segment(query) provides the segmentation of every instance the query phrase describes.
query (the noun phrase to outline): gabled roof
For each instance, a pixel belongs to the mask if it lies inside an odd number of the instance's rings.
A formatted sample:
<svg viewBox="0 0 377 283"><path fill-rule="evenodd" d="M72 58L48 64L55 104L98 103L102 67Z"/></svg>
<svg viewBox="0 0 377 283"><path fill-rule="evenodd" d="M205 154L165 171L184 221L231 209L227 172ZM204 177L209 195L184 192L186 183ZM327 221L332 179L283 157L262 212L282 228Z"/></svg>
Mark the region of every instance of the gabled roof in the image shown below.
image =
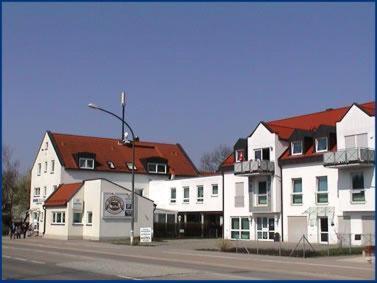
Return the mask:
<svg viewBox="0 0 377 283"><path fill-rule="evenodd" d="M66 206L68 202L76 193L82 186L84 182L80 182L78 183L62 184L45 200L44 205L44 206L48 207L57 206Z"/></svg>
<svg viewBox="0 0 377 283"><path fill-rule="evenodd" d="M350 106L343 107L334 109L330 109L323 111L310 114L295 116L293 117L265 122L264 123L270 130L278 135L280 139L287 140L295 129L299 129L308 131L312 131L322 125L332 126L336 126L336 123L340 121L352 106L352 105L356 105L370 116L375 116L375 102L369 102L361 104L353 104Z"/></svg>
<svg viewBox="0 0 377 283"><path fill-rule="evenodd" d="M126 162L132 162L132 147L119 143L117 139L84 136L56 133L48 132L50 138L58 156L60 163L67 169L79 169L75 156L81 152L87 152L94 153L96 157L96 171L119 172L126 173L130 173L131 169L127 166ZM146 160L152 158L166 159L169 167L170 172L177 176L198 176L198 171L180 144L171 144L152 142L140 141L135 144L136 159L135 161L136 169L135 174L147 174L145 167ZM109 160L116 166L112 170L108 165Z"/></svg>

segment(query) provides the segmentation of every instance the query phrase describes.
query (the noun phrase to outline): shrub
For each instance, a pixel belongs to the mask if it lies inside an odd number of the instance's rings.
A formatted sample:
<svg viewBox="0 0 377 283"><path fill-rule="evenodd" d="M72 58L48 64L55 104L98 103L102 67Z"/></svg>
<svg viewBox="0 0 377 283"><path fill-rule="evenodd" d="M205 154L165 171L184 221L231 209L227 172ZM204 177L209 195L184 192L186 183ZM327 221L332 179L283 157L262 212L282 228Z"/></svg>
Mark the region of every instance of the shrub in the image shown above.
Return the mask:
<svg viewBox="0 0 377 283"><path fill-rule="evenodd" d="M232 246L231 242L230 240L222 239L218 241L218 247L220 250L221 251L225 252L231 250Z"/></svg>

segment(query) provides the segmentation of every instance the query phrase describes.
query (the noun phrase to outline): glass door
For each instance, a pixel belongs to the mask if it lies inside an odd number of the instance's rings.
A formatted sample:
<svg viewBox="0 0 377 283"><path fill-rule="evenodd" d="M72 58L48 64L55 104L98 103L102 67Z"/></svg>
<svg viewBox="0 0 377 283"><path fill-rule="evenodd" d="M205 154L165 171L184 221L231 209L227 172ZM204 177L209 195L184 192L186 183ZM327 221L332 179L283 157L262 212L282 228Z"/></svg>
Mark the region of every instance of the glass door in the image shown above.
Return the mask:
<svg viewBox="0 0 377 283"><path fill-rule="evenodd" d="M263 217L259 217L255 220L257 220L257 236L258 240L272 240L274 239L275 227L275 222L274 218Z"/></svg>
<svg viewBox="0 0 377 283"><path fill-rule="evenodd" d="M323 243L327 243L328 241L328 230L329 232L328 225L328 217L321 217L320 219L319 217L320 227L320 242Z"/></svg>

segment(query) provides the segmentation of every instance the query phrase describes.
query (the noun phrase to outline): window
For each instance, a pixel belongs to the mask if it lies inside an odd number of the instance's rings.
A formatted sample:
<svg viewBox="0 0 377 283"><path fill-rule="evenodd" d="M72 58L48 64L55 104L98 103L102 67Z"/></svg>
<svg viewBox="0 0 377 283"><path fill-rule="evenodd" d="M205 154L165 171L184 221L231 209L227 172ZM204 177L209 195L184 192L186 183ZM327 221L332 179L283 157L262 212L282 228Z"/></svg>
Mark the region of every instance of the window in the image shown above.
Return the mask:
<svg viewBox="0 0 377 283"><path fill-rule="evenodd" d="M149 173L166 174L167 172L167 165L162 163L148 163L147 168Z"/></svg>
<svg viewBox="0 0 377 283"><path fill-rule="evenodd" d="M94 169L94 159L88 158L79 158L79 167L82 169Z"/></svg>
<svg viewBox="0 0 377 283"><path fill-rule="evenodd" d="M254 150L254 154L255 160L270 160L270 148L266 147L268 148L263 148Z"/></svg>
<svg viewBox="0 0 377 283"><path fill-rule="evenodd" d="M324 152L328 150L328 138L326 137L318 137L320 138L316 138L315 142L316 148L316 152Z"/></svg>
<svg viewBox="0 0 377 283"><path fill-rule="evenodd" d="M235 185L235 202L234 206L237 207L244 207L244 182L236 182Z"/></svg>
<svg viewBox="0 0 377 283"><path fill-rule="evenodd" d="M48 150L48 142L45 142L45 150Z"/></svg>
<svg viewBox="0 0 377 283"><path fill-rule="evenodd" d="M48 166L48 162L46 162L48 161L44 162L44 173L47 173Z"/></svg>
<svg viewBox="0 0 377 283"><path fill-rule="evenodd" d="M40 176L41 174L41 163L38 163L37 168L37 175Z"/></svg>
<svg viewBox="0 0 377 283"><path fill-rule="evenodd" d="M218 194L218 185L216 184L212 184L212 196L217 196Z"/></svg>
<svg viewBox="0 0 377 283"><path fill-rule="evenodd" d="M203 186L197 186L197 202L201 203L203 202L204 194Z"/></svg>
<svg viewBox="0 0 377 283"><path fill-rule="evenodd" d="M138 195L143 196L143 189L136 189L135 187L135 193Z"/></svg>
<svg viewBox="0 0 377 283"><path fill-rule="evenodd" d="M51 160L51 173L54 173L55 167L55 161L53 160Z"/></svg>
<svg viewBox="0 0 377 283"><path fill-rule="evenodd" d="M53 191L56 191L58 187L57 185L53 185Z"/></svg>
<svg viewBox="0 0 377 283"><path fill-rule="evenodd" d="M93 212L89 211L87 213L87 224L92 224L92 213Z"/></svg>
<svg viewBox="0 0 377 283"><path fill-rule="evenodd" d="M298 155L303 153L303 146L302 141L293 141L291 144L291 151L292 155Z"/></svg>
<svg viewBox="0 0 377 283"><path fill-rule="evenodd" d="M65 212L53 212L53 219L52 224L64 224L65 222Z"/></svg>
<svg viewBox="0 0 377 283"><path fill-rule="evenodd" d="M363 173L359 172L361 173L354 173L350 176L352 176L352 202L364 202L365 200L364 178L364 177Z"/></svg>
<svg viewBox="0 0 377 283"><path fill-rule="evenodd" d="M275 218L259 217L255 220L257 220L257 238L260 240L273 240L275 235Z"/></svg>
<svg viewBox="0 0 377 283"><path fill-rule="evenodd" d="M107 161L107 164L110 169L115 169L115 166L113 162L111 161Z"/></svg>
<svg viewBox="0 0 377 283"><path fill-rule="evenodd" d="M244 150L236 150L236 162L240 162L244 161Z"/></svg>
<svg viewBox="0 0 377 283"><path fill-rule="evenodd" d="M267 182L265 181L261 181L263 182L258 182L258 190L256 196L256 205L259 206L266 206L268 205L267 192Z"/></svg>
<svg viewBox="0 0 377 283"><path fill-rule="evenodd" d="M292 179L293 190L292 195L292 204L302 204L303 202L302 185L302 179L300 178L296 178L298 179Z"/></svg>
<svg viewBox="0 0 377 283"><path fill-rule="evenodd" d="M345 147L346 149L353 148L367 148L368 146L368 137L367 133L362 133L364 134L353 135L345 136Z"/></svg>
<svg viewBox="0 0 377 283"><path fill-rule="evenodd" d="M34 189L34 196L36 197L40 196L40 189L41 188L37 187L35 188Z"/></svg>
<svg viewBox="0 0 377 283"><path fill-rule="evenodd" d="M129 170L132 170L132 162L127 162L126 164ZM137 168L135 164L134 165L134 170L137 170Z"/></svg>
<svg viewBox="0 0 377 283"><path fill-rule="evenodd" d="M171 188L170 195L170 203L176 203L176 188Z"/></svg>
<svg viewBox="0 0 377 283"><path fill-rule="evenodd" d="M43 197L46 197L47 193L47 188L48 187L44 186L43 195Z"/></svg>
<svg viewBox="0 0 377 283"><path fill-rule="evenodd" d="M327 176L320 176L322 177L317 177L317 185L316 200L318 204L324 203L328 203L328 189Z"/></svg>
<svg viewBox="0 0 377 283"><path fill-rule="evenodd" d="M231 220L231 238L234 239L250 239L250 225L249 218L245 217L232 217Z"/></svg>
<svg viewBox="0 0 377 283"><path fill-rule="evenodd" d="M81 224L82 222L82 213L80 212L74 212L73 215L73 224Z"/></svg>
<svg viewBox="0 0 377 283"><path fill-rule="evenodd" d="M183 187L183 202L185 203L189 203L189 187Z"/></svg>

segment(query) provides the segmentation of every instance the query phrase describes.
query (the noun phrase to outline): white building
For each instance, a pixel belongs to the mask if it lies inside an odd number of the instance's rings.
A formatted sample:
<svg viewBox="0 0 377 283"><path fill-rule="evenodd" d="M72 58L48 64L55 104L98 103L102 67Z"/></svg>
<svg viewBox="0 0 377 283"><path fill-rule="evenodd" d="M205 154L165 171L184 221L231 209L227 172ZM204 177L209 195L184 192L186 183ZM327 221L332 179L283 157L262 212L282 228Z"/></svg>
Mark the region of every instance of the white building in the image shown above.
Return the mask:
<svg viewBox="0 0 377 283"><path fill-rule="evenodd" d="M43 202L62 184L76 183L86 180L104 178L131 190L132 150L129 145L120 143L117 139L102 138L54 133L48 131L44 136L32 168L31 177L31 193L30 200L31 220L35 230L44 233L44 215ZM180 145L176 144L154 143L141 141L136 143L135 150L136 154L135 167L135 190L139 195L148 196L149 182L153 180L168 180L174 178L184 178L198 176L198 171Z"/></svg>
<svg viewBox="0 0 377 283"><path fill-rule="evenodd" d="M114 183L104 179L95 179L77 183L65 184L60 185L58 189L49 196L44 203L46 219L44 223L45 227L45 232L44 236L48 238L67 239L79 239L98 240L120 238L130 236L131 226L132 205L131 198L131 191ZM153 227L153 217L154 205L153 201L142 196L135 195L135 237L139 236L140 227Z"/></svg>

